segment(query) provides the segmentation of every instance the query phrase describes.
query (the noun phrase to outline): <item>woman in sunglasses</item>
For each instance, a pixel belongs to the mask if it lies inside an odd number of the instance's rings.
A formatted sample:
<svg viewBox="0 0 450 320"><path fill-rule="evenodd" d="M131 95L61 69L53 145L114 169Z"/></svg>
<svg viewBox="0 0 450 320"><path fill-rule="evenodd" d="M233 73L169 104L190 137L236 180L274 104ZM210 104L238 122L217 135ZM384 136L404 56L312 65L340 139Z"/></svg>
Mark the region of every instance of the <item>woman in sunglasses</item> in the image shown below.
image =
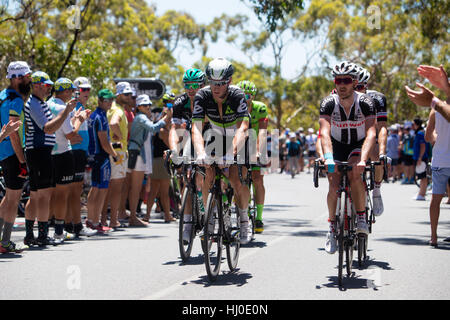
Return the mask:
<svg viewBox="0 0 450 320"><path fill-rule="evenodd" d="M369 158L369 154L375 143L376 130L375 125L375 118L376 114L374 100L367 95L354 91L357 84L358 68L355 64L344 61L336 65L332 71L337 92L323 99L320 106L320 124L321 140L325 163L328 172L329 188L327 199L329 214L330 228L327 236L325 248L326 252L331 254L335 253L337 246L335 235L335 216L338 190L341 173L334 170L335 161L349 162L355 167L349 174L352 196L358 217L356 233L369 233L365 217L365 190L361 175Z"/></svg>

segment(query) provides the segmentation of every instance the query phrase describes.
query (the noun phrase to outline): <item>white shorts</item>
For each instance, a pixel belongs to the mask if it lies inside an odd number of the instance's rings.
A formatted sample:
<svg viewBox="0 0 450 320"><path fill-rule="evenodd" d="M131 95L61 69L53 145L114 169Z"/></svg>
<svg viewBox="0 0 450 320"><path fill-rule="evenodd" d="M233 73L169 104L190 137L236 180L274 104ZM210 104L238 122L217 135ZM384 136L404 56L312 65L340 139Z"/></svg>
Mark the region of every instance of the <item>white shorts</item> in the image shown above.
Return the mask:
<svg viewBox="0 0 450 320"><path fill-rule="evenodd" d="M116 151L117 154L119 159L117 163L116 164L113 160L111 156L110 158L111 166L111 180L118 179L122 179L126 177L127 170L128 164L128 160L127 153L122 151Z"/></svg>
<svg viewBox="0 0 450 320"><path fill-rule="evenodd" d="M134 169L132 170L137 171L144 171L146 175L147 174L151 174L152 172L152 163L151 158L149 159L145 159L147 160L146 163L144 163L143 158L139 155L137 158L136 165ZM128 169L129 172L133 171L129 169Z"/></svg>

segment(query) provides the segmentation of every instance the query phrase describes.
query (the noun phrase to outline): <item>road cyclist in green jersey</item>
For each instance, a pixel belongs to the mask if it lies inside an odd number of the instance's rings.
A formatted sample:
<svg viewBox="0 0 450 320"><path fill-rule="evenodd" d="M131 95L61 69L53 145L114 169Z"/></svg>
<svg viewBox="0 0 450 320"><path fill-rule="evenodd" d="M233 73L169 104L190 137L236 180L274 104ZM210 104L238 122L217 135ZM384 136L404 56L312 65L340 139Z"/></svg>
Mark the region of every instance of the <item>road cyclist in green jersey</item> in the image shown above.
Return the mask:
<svg viewBox="0 0 450 320"><path fill-rule="evenodd" d="M250 138L256 141L256 158L262 160L264 165L267 163L267 137L268 115L267 107L264 103L254 100L257 92L257 88L253 82L246 80L238 82L237 86L244 92L250 116L250 135L256 135ZM254 187L256 207L255 233L262 233L264 229L263 218L262 219L265 196L265 190L263 176L261 172L261 167L257 165L252 165L252 179Z"/></svg>
<svg viewBox="0 0 450 320"><path fill-rule="evenodd" d="M194 108L194 98L198 91L205 86L205 82L206 78L204 72L199 69L191 68L186 70L183 76L183 81L185 92L174 99L173 106L173 113L172 122L169 134L169 145L172 159L177 165L181 158L175 159L183 155L183 159L190 159L194 157L191 137L192 119L192 115ZM196 181L198 206L201 211L205 211L208 189L203 187L203 178L200 174L196 176ZM188 223L192 220L192 213L191 200L187 199L187 206L183 215L184 222L189 222L184 224L183 237L183 241L188 242L190 239L192 224Z"/></svg>
<svg viewBox="0 0 450 320"><path fill-rule="evenodd" d="M205 182L208 187L213 185L215 177L214 168L210 165L214 162L223 167L228 167L229 181L233 189L240 218L240 244L247 244L251 239L251 230L249 233L249 225L248 208L250 192L246 185L241 182L238 170L238 165L234 164L234 158L240 159L239 155L245 152L245 139L249 125L249 118L247 105L244 94L237 86L231 85L234 68L230 62L222 58L218 58L211 61L206 68L206 76L210 85L199 90L195 96L192 120L192 139L196 154L197 163L206 167L206 173ZM205 138L208 134L202 135L205 122L209 122L211 138L205 143ZM242 167L245 176L246 169Z"/></svg>

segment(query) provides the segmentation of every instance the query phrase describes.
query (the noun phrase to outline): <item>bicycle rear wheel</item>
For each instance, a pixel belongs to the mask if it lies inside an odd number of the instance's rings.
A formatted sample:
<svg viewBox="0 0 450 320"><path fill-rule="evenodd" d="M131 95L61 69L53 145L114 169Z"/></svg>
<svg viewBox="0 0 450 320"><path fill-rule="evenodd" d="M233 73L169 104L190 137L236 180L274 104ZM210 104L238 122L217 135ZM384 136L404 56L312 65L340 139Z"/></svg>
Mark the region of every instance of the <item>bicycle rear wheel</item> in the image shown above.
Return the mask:
<svg viewBox="0 0 450 320"><path fill-rule="evenodd" d="M183 262L185 262L189 259L192 249L196 231L195 228L196 224L195 223L195 219L194 215L196 212L195 198L193 197L192 192L187 187L183 195L179 223L179 245L180 255ZM192 218L190 222L186 222L184 218L185 214L185 209L190 201L192 212L191 214ZM185 226L189 224L191 225L191 230L190 235L189 242L185 242L183 239L183 235Z"/></svg>
<svg viewBox="0 0 450 320"><path fill-rule="evenodd" d="M230 271L235 271L238 263L240 248L240 241L239 237L240 231L240 218L237 210L232 210L231 207L224 213L224 233L225 231L227 261Z"/></svg>
<svg viewBox="0 0 450 320"><path fill-rule="evenodd" d="M358 265L360 269L363 265L363 263L366 259L367 255L366 256L367 244L367 236L365 235L360 235L362 234L358 235Z"/></svg>
<svg viewBox="0 0 450 320"><path fill-rule="evenodd" d="M353 254L353 244L352 244L349 239L347 244L346 242L345 248L346 258L346 266L347 276L350 277L352 272Z"/></svg>
<svg viewBox="0 0 450 320"><path fill-rule="evenodd" d="M219 274L222 256L222 238L223 224L221 199L218 200L214 194L210 193L208 196L207 205L207 217L204 229L203 246L205 254L205 265L209 280L214 282Z"/></svg>
<svg viewBox="0 0 450 320"><path fill-rule="evenodd" d="M337 237L338 247L338 282L339 286L342 286L343 280L343 270L344 250L344 223L338 220L340 220L344 218L340 216L337 216L338 224L338 233Z"/></svg>

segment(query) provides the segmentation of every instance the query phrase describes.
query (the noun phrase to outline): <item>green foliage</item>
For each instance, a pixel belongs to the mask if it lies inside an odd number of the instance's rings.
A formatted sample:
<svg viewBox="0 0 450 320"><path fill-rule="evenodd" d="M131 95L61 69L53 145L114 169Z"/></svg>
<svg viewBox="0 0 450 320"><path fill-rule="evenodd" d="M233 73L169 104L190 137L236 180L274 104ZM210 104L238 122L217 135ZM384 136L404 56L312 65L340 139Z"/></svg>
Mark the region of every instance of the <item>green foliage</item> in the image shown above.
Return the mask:
<svg viewBox="0 0 450 320"><path fill-rule="evenodd" d="M274 32L276 29L280 21L284 20L285 16L293 13L303 8L303 0L246 0L251 3L254 11L260 20L264 22L267 28L270 32Z"/></svg>

